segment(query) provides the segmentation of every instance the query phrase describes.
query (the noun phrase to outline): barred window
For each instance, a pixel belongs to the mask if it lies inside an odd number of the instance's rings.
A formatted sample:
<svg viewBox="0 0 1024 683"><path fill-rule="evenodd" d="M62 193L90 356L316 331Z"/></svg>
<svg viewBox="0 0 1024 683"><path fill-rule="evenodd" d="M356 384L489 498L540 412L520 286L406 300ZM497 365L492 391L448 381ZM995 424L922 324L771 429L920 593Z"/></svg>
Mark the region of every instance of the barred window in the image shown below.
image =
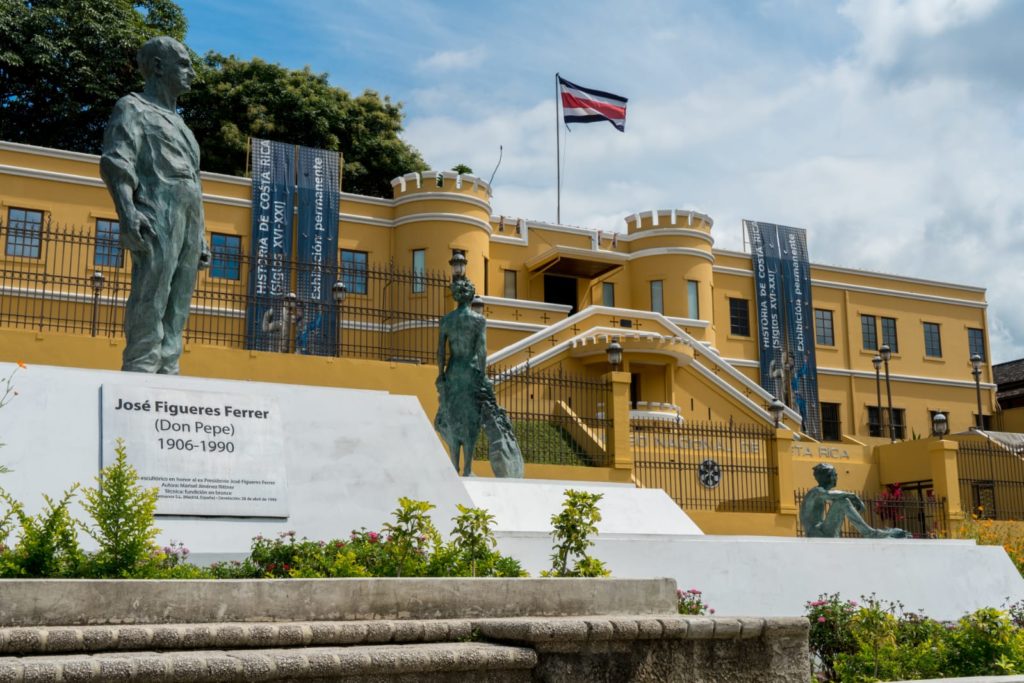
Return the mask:
<svg viewBox="0 0 1024 683"><path fill-rule="evenodd" d="M825 309L815 309L815 325L816 343L820 345L831 346L835 346L833 315L833 311Z"/></svg>
<svg viewBox="0 0 1024 683"><path fill-rule="evenodd" d="M34 210L22 209L10 207L8 211L8 230L5 251L5 255L10 256L33 258L40 258L43 221L43 212Z"/></svg>
<svg viewBox="0 0 1024 683"><path fill-rule="evenodd" d="M737 336L749 337L751 333L749 313L749 302L747 299L735 298L729 298L730 324L730 333Z"/></svg>
<svg viewBox="0 0 1024 683"><path fill-rule="evenodd" d="M213 233L211 237L211 253L212 257L210 271L210 276L216 278L240 280L241 240L241 236Z"/></svg>
<svg viewBox="0 0 1024 683"><path fill-rule="evenodd" d="M117 268L124 267L124 254L119 242L119 222L110 220L98 219L96 223L96 241L94 255L94 265L97 266Z"/></svg>
<svg viewBox="0 0 1024 683"><path fill-rule="evenodd" d="M822 434L824 441L841 441L841 435L840 404L823 402L821 404L821 414Z"/></svg>
<svg viewBox="0 0 1024 683"><path fill-rule="evenodd" d="M875 316L867 315L861 315L862 339L862 348L865 350L878 350L877 325Z"/></svg>

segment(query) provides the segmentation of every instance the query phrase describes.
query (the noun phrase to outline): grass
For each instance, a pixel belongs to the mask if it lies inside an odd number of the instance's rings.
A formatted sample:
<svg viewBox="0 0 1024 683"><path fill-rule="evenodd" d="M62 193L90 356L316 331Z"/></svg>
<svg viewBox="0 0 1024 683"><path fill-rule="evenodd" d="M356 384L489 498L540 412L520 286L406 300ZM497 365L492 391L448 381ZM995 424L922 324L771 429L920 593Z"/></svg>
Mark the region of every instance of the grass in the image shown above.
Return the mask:
<svg viewBox="0 0 1024 683"><path fill-rule="evenodd" d="M575 466L591 466L592 464L573 439L555 423L542 420L513 420L513 430L522 451L525 463L553 464ZM474 454L474 460L488 460L488 439L482 431Z"/></svg>

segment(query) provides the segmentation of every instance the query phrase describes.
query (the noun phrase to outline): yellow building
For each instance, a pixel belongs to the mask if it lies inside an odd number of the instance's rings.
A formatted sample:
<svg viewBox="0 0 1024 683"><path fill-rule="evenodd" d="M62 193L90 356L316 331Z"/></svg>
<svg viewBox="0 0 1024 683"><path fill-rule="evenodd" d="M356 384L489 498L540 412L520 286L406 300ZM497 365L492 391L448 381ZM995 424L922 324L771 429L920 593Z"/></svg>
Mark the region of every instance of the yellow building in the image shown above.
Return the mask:
<svg viewBox="0 0 1024 683"><path fill-rule="evenodd" d="M777 426L769 410L773 397L760 386L754 273L750 254L714 248L712 217L690 211L657 209L625 217L625 231L616 234L492 214L489 184L473 176L444 172L396 177L391 200L341 193L338 260L347 293L342 301L288 304L278 353L246 350L251 182L245 178L203 173L207 228L215 256L213 269L200 274L181 365L183 374L389 390L417 395L429 416L435 411L436 318L451 307L446 290L452 253L462 251L488 320L488 361L501 399L518 425L532 477L627 481L664 488L708 531L793 534L799 491L814 485L809 468L824 458L838 465L841 487L875 496L898 481L884 475L890 425L904 452L926 453L934 413L945 413L952 433L967 431L975 423L979 394L986 426L995 406L989 356L984 288L815 264L810 265L823 439L800 434L800 414L786 407ZM0 359L45 364L112 369L119 367L121 309L130 281L130 264L116 244L117 218L93 156L0 141ZM988 494L938 468L936 457L920 455L917 469L897 468L906 496L943 498L945 507L921 512L922 530L957 517ZM297 336L319 310L334 307L340 322L336 353L329 356L304 355ZM872 363L882 343L892 348L888 380ZM611 367L606 349L614 339L625 349L620 367ZM978 387L971 374L971 353L984 358ZM892 395L892 425L887 421L887 385Z"/></svg>

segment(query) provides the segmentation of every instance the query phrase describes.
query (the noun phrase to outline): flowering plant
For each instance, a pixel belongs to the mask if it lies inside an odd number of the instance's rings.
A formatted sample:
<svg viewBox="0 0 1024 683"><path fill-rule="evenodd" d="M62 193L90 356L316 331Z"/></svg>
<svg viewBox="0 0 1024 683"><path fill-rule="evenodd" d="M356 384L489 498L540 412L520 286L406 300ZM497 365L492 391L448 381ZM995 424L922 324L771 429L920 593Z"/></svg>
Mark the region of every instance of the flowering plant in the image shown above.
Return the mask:
<svg viewBox="0 0 1024 683"><path fill-rule="evenodd" d="M715 612L714 608L710 608L703 598L702 591L692 588L687 590L677 589L676 593L677 597L677 607L679 614L688 615L713 615Z"/></svg>

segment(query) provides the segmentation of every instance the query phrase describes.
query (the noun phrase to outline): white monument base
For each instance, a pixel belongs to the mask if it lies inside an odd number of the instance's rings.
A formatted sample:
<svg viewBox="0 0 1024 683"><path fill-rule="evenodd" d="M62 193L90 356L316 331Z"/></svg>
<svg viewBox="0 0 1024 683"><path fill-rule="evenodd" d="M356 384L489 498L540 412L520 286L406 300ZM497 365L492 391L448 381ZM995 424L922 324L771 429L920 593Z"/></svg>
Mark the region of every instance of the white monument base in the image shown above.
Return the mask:
<svg viewBox="0 0 1024 683"><path fill-rule="evenodd" d="M978 546L972 541L911 539L907 540L819 539L754 536L667 536L628 534L609 534L597 537L591 554L604 562L616 578L673 577L681 589L697 588L717 615L788 616L804 614L806 603L825 593L839 593L842 598L856 600L873 593L880 598L902 602L906 608L939 619L955 619L970 611L1024 599L1024 581L1001 546ZM500 532L498 549L517 558L532 575L550 567L551 541L546 534L523 532Z"/></svg>
<svg viewBox="0 0 1024 683"><path fill-rule="evenodd" d="M633 533L663 535L702 535L703 533L662 489L640 489L631 484L594 482L473 478L462 480L475 506L485 508L495 516L495 530L505 532L550 532L551 518L561 510L567 488L602 494L599 507L602 519L598 524L599 534Z"/></svg>
<svg viewBox="0 0 1024 683"><path fill-rule="evenodd" d="M621 578L673 577L683 589L699 588L718 614L769 616L802 615L806 602L833 591L850 600L872 593L937 618L955 618L973 609L1024 599L1024 582L1002 549L966 541L801 539L770 537L705 536L663 492L602 483L460 479L416 398L382 392L35 366L16 375L17 397L0 412L0 462L14 471L0 476L0 484L32 513L42 508L42 492L56 496L76 482L92 486L102 462L110 460L115 438L126 436L129 462L135 452L163 494L158 521L160 543L183 540L197 563L245 557L253 537L291 530L318 541L346 536L353 528L381 529L402 496L435 503L433 518L440 531L449 532L457 504L487 507L496 518L500 550L519 559L534 576L551 565L550 517L559 511L566 487L602 493L600 533L592 553ZM0 363L0 378L15 367Z"/></svg>

